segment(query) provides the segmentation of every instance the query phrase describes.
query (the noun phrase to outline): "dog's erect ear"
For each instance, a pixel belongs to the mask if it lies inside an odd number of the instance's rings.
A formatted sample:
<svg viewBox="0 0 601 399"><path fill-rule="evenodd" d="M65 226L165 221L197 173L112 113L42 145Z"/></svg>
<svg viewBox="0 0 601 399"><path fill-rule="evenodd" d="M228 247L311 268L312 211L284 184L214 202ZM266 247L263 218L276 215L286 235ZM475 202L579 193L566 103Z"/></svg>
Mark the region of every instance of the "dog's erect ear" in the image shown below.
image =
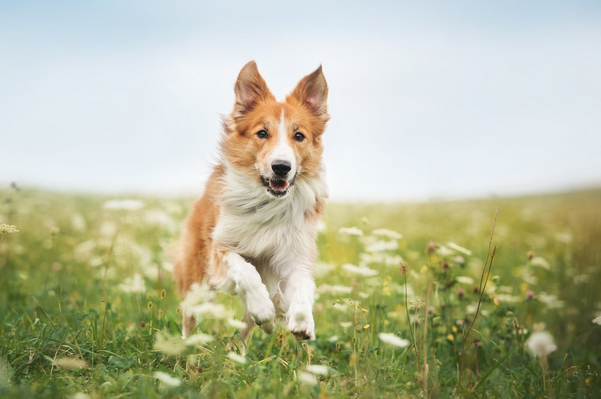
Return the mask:
<svg viewBox="0 0 601 399"><path fill-rule="evenodd" d="M259 73L256 62L254 60L247 63L240 72L235 87L236 100L234 109L235 113L244 114L253 109L259 101L267 99L275 99L275 98L268 88L266 83Z"/></svg>
<svg viewBox="0 0 601 399"><path fill-rule="evenodd" d="M313 113L318 116L327 118L327 104L328 86L320 65L316 70L302 79L291 94L294 97L308 108Z"/></svg>

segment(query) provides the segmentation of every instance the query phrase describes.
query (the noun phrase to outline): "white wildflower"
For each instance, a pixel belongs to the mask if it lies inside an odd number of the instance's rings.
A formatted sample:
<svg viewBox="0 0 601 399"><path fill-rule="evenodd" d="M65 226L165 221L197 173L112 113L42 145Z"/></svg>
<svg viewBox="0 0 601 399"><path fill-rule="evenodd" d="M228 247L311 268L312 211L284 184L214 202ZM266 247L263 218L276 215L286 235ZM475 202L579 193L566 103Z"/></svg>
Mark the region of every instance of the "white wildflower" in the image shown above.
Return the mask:
<svg viewBox="0 0 601 399"><path fill-rule="evenodd" d="M71 225L73 229L79 232L82 232L86 230L87 226L85 219L82 215L78 214L73 214L71 217Z"/></svg>
<svg viewBox="0 0 601 399"><path fill-rule="evenodd" d="M390 345L399 347L403 348L408 346L410 343L409 341L401 338L391 333L379 333L378 335L381 341L382 341Z"/></svg>
<svg viewBox="0 0 601 399"><path fill-rule="evenodd" d="M16 226L12 225L2 224L0 224L0 238L9 235L19 232L19 230L17 230Z"/></svg>
<svg viewBox="0 0 601 399"><path fill-rule="evenodd" d="M119 285L119 289L124 292L129 293L141 293L146 292L146 289L144 280L140 274L136 274L132 277L129 277L124 280L124 283Z"/></svg>
<svg viewBox="0 0 601 399"><path fill-rule="evenodd" d="M347 328L351 327L353 324L350 322L342 322L341 321L340 326L346 329Z"/></svg>
<svg viewBox="0 0 601 399"><path fill-rule="evenodd" d="M316 377L312 374L302 371L298 371L297 377L299 382L300 382L307 385L316 385L317 381Z"/></svg>
<svg viewBox="0 0 601 399"><path fill-rule="evenodd" d="M591 321L596 324L601 325L601 315L596 318Z"/></svg>
<svg viewBox="0 0 601 399"><path fill-rule="evenodd" d="M548 306L549 309L556 309L563 308L565 304L564 300L559 300L557 296L558 295L549 295L545 293L541 293L537 295L537 299L544 303Z"/></svg>
<svg viewBox="0 0 601 399"><path fill-rule="evenodd" d="M457 251L465 254L469 256L469 255L473 255L471 251L452 242L448 242L450 243L447 243L447 246Z"/></svg>
<svg viewBox="0 0 601 399"><path fill-rule="evenodd" d="M474 283L474 281L471 277L465 276L458 276L457 278L456 276L456 281L460 283L466 284L470 284L470 285Z"/></svg>
<svg viewBox="0 0 601 399"><path fill-rule="evenodd" d="M327 375L329 371L328 367L324 365L307 365L306 370L311 373L317 375Z"/></svg>
<svg viewBox="0 0 601 399"><path fill-rule="evenodd" d="M338 310L342 312L346 312L349 308L349 304L347 303L336 303L332 305L332 308Z"/></svg>
<svg viewBox="0 0 601 399"><path fill-rule="evenodd" d="M338 233L344 235L348 235L363 236L363 231L354 226L352 227L343 227L338 230Z"/></svg>
<svg viewBox="0 0 601 399"><path fill-rule="evenodd" d="M70 399L90 399L90 396L83 392L78 392L71 396L70 395ZM103 383L101 386L104 385Z"/></svg>
<svg viewBox="0 0 601 399"><path fill-rule="evenodd" d="M75 358L65 357L62 358L58 359L57 358L54 362L55 365L61 368L68 370L78 370L86 366L86 362Z"/></svg>
<svg viewBox="0 0 601 399"><path fill-rule="evenodd" d="M105 202L103 206L104 209L121 210L127 210L134 211L143 208L145 204L142 200L129 199L125 199L123 200L110 200Z"/></svg>
<svg viewBox="0 0 601 399"><path fill-rule="evenodd" d="M159 380L164 384L171 387L176 387L180 385L181 385L181 381L179 378L173 377L166 373L158 371L155 371L153 375L155 378Z"/></svg>
<svg viewBox="0 0 601 399"><path fill-rule="evenodd" d="M314 275L317 277L322 277L326 275L330 272L334 270L335 270L336 266L335 264L329 263L320 262L316 262L314 266Z"/></svg>
<svg viewBox="0 0 601 399"><path fill-rule="evenodd" d="M503 302L512 303L519 302L522 300L521 298L506 294L500 294L496 297L500 300L499 301Z"/></svg>
<svg viewBox="0 0 601 399"><path fill-rule="evenodd" d="M423 301L419 298L416 297L416 298L411 299L409 302L409 307L413 309L413 310L417 310L423 306L424 305Z"/></svg>
<svg viewBox="0 0 601 399"><path fill-rule="evenodd" d="M394 240L388 241L379 240L372 243L366 246L365 250L368 252L374 252L393 251L398 249L398 241Z"/></svg>
<svg viewBox="0 0 601 399"><path fill-rule="evenodd" d="M398 232L386 229L376 229L372 231L372 235L385 237L392 240L398 240L403 238L402 234L398 233Z"/></svg>
<svg viewBox="0 0 601 399"><path fill-rule="evenodd" d="M204 345L208 343L213 341L214 338L210 335L199 333L194 334L188 337L183 341L185 345L190 346L200 345Z"/></svg>
<svg viewBox="0 0 601 399"><path fill-rule="evenodd" d="M328 342L337 342L339 340L339 336L335 335L327 339Z"/></svg>
<svg viewBox="0 0 601 399"><path fill-rule="evenodd" d="M544 331L540 332L533 333L525 343L525 345L529 350L533 356L545 356L555 351L557 347L554 342L553 338L549 332Z"/></svg>
<svg viewBox="0 0 601 399"><path fill-rule="evenodd" d="M321 293L338 294L347 294L352 292L352 287L343 286L339 285L330 286L329 284L322 284L317 290L317 292Z"/></svg>
<svg viewBox="0 0 601 399"><path fill-rule="evenodd" d="M154 350L155 350L170 356L177 356L185 350L185 345L181 338L164 334L162 333L156 333L156 340L153 346Z"/></svg>
<svg viewBox="0 0 601 399"><path fill-rule="evenodd" d="M346 264L342 266L343 269L353 274L355 274L367 277L377 275L378 271L369 268L364 266L363 267L359 267L351 264Z"/></svg>
<svg viewBox="0 0 601 399"><path fill-rule="evenodd" d="M437 249L438 254L445 256L451 255L453 253L450 249L445 246L441 245L439 245L439 246Z"/></svg>
<svg viewBox="0 0 601 399"><path fill-rule="evenodd" d="M233 352L229 352L227 355L228 358L233 361L240 364L245 364L246 362L246 358Z"/></svg>
<svg viewBox="0 0 601 399"><path fill-rule="evenodd" d="M240 330L244 329L248 326L247 325L245 322L234 319L228 319L228 321L227 321L229 325Z"/></svg>
<svg viewBox="0 0 601 399"><path fill-rule="evenodd" d="M572 240L572 236L569 232L565 232L563 233L557 233L555 236L556 239L561 242L565 244L567 244L571 242Z"/></svg>
<svg viewBox="0 0 601 399"><path fill-rule="evenodd" d="M549 270L551 267L548 261L542 257L539 256L532 258L531 263L532 265L541 267L545 269Z"/></svg>
<svg viewBox="0 0 601 399"><path fill-rule="evenodd" d="M224 305L210 302L205 302L207 303L200 304L187 309L188 314L194 314L198 319L202 319L213 318L219 320L225 320L233 316L233 312L225 307Z"/></svg>

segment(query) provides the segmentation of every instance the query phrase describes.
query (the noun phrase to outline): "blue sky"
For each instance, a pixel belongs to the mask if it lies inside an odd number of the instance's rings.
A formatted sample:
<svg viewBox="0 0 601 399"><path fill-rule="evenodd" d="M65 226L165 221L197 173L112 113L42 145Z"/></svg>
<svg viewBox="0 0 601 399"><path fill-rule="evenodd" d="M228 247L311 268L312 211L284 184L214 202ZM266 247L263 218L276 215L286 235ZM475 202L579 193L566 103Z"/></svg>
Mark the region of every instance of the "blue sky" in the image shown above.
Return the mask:
<svg viewBox="0 0 601 399"><path fill-rule="evenodd" d="M281 99L301 78L322 63L330 88L331 123L325 137L325 156L332 196L336 200L413 200L525 194L601 185L601 2L480 2L367 2L363 1L301 2L194 2L190 1L0 2L0 145L3 150L0 181L64 190L166 194L199 193L214 158L220 132L219 117L232 109L234 81L241 66L254 58L272 90Z"/></svg>

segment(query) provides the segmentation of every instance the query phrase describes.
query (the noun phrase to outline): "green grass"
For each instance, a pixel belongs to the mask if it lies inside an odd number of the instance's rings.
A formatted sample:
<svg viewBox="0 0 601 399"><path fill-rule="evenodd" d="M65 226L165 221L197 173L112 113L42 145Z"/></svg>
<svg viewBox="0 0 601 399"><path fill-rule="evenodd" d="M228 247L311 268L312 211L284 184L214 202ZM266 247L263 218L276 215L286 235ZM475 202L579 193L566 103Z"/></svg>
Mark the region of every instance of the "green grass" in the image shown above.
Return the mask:
<svg viewBox="0 0 601 399"><path fill-rule="evenodd" d="M180 300L169 271L170 255L192 199L142 198L146 206L134 211L105 209L102 204L113 198L24 190L1 191L0 223L15 225L20 232L5 237L0 248L0 397L37 397L201 397L262 398L297 397L343 398L354 397L424 397L424 358L428 360L427 397L556 398L601 398L601 326L591 321L601 314L601 190L525 198L417 204L329 204L325 227L318 237L319 255L316 280L319 294L314 308L317 340L300 344L281 328L272 337L254 329L243 365L228 357L229 352L240 353L237 329L220 320L204 319L197 330L215 338L205 345L180 345ZM485 260L496 206L499 210L493 243L497 250L479 315L465 345L461 387L457 393L462 344L462 325L458 321L472 322L479 295L475 292ZM546 357L533 357L523 343L537 330L549 331L558 349ZM402 233L391 251L366 252L376 239L371 232L382 227ZM378 334L385 331L412 341L406 310L411 318L418 349L393 347L380 340ZM125 280L137 274L144 277L146 292L124 292ZM235 312L237 319L243 315L239 299L219 294L217 301ZM379 273L371 278L352 274L341 266L349 264L366 266ZM308 363L328 366L327 375L305 375ZM405 309L405 302L418 298L434 308L426 314L426 306ZM408 299L399 265L401 258L408 263ZM339 228L355 226L365 233L363 237L341 234ZM177 379L179 387L156 379L155 372L163 372ZM449 241L472 251L471 256L449 247ZM430 240L437 244L434 253L425 252ZM526 291L534 292L534 299L526 300ZM425 316L428 324L424 338Z"/></svg>

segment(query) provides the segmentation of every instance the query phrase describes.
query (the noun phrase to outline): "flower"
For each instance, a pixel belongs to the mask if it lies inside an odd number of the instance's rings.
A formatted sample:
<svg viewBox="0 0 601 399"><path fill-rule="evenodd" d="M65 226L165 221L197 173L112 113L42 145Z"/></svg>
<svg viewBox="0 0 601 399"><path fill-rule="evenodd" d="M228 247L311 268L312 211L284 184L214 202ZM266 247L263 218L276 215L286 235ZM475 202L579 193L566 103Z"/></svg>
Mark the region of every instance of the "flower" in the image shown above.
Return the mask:
<svg viewBox="0 0 601 399"><path fill-rule="evenodd" d="M317 381L316 377L312 374L303 371L299 371L297 375L298 381L304 384L309 385L316 385Z"/></svg>
<svg viewBox="0 0 601 399"><path fill-rule="evenodd" d="M426 252L430 254L436 252L436 245L433 241L429 241L426 248Z"/></svg>
<svg viewBox="0 0 601 399"><path fill-rule="evenodd" d="M196 345L203 345L213 341L214 338L210 335L202 334L203 333L198 333L188 337L183 341L185 345L191 346Z"/></svg>
<svg viewBox="0 0 601 399"><path fill-rule="evenodd" d="M565 303L564 301L558 299L557 295L548 295L544 293L540 293L538 296L538 299L543 302L547 305L549 309L552 309L563 308Z"/></svg>
<svg viewBox="0 0 601 399"><path fill-rule="evenodd" d="M245 364L246 362L246 358L233 352L229 352L227 355L228 358L233 361L240 364Z"/></svg>
<svg viewBox="0 0 601 399"><path fill-rule="evenodd" d="M470 255L473 253L471 251L452 242L450 242L446 245L449 247L457 251L465 254L469 256Z"/></svg>
<svg viewBox="0 0 601 399"><path fill-rule="evenodd" d="M240 330L241 330L247 327L247 325L245 322L234 319L228 319L227 321L229 325Z"/></svg>
<svg viewBox="0 0 601 399"><path fill-rule="evenodd" d="M397 250L398 248L398 242L395 240L388 241L378 240L366 246L365 250L368 252L380 252L390 250L390 251Z"/></svg>
<svg viewBox="0 0 601 399"><path fill-rule="evenodd" d="M534 291L528 290L525 295L526 295L526 299L531 300L532 298L533 300L535 296L533 292Z"/></svg>
<svg viewBox="0 0 601 399"><path fill-rule="evenodd" d="M395 335L396 334L388 333L379 333L378 335L381 341L392 346L394 346L402 348L409 346L410 342Z"/></svg>
<svg viewBox="0 0 601 399"><path fill-rule="evenodd" d="M75 358L65 357L64 357L54 361L54 364L59 367L68 370L78 370L86 366L86 362Z"/></svg>
<svg viewBox="0 0 601 399"><path fill-rule="evenodd" d="M421 300L420 298L414 298L409 301L409 305L413 310L417 310L423 306L424 304Z"/></svg>
<svg viewBox="0 0 601 399"><path fill-rule="evenodd" d="M534 252L532 251L528 251L527 256L529 261L531 261L532 260L534 256Z"/></svg>
<svg viewBox="0 0 601 399"><path fill-rule="evenodd" d="M363 236L363 231L354 226L352 227L343 227L338 230L338 233L344 235L348 235Z"/></svg>
<svg viewBox="0 0 601 399"><path fill-rule="evenodd" d="M465 261L463 257L459 256L456 256L454 259L455 262L459 264L464 264Z"/></svg>
<svg viewBox="0 0 601 399"><path fill-rule="evenodd" d="M598 317L592 320L592 322L596 324L601 325L601 316L598 316Z"/></svg>
<svg viewBox="0 0 601 399"><path fill-rule="evenodd" d="M473 285L474 281L471 277L465 276L458 276L457 278L456 276L456 281L460 283Z"/></svg>
<svg viewBox="0 0 601 399"><path fill-rule="evenodd" d="M369 268L364 266L357 266L350 264L346 264L342 266L343 269L351 273L364 276L366 277L373 276L378 274L378 271Z"/></svg>
<svg viewBox="0 0 601 399"><path fill-rule="evenodd" d="M185 345L181 338L168 335L159 332L156 336L156 340L153 347L155 351L161 352L169 356L177 356L185 350Z"/></svg>
<svg viewBox="0 0 601 399"><path fill-rule="evenodd" d="M166 373L158 371L156 371L153 375L155 378L159 380L164 384L171 387L176 387L180 385L181 385L181 381L179 378L173 377Z"/></svg>
<svg viewBox="0 0 601 399"><path fill-rule="evenodd" d="M429 313L434 313L435 311L435 310L434 306L429 306L427 310L428 310Z"/></svg>
<svg viewBox="0 0 601 399"><path fill-rule="evenodd" d="M402 275L405 276L409 270L409 266L408 266L407 262L403 261L401 261L399 265L400 270Z"/></svg>
<svg viewBox="0 0 601 399"><path fill-rule="evenodd" d="M313 374L318 375L327 375L329 370L328 366L322 365L308 365L306 368L307 371Z"/></svg>
<svg viewBox="0 0 601 399"><path fill-rule="evenodd" d="M226 320L232 317L233 313L231 310L227 309L224 305L210 302L207 302L202 304L191 307L187 311L188 314L194 314L198 319L213 318L219 320Z"/></svg>
<svg viewBox="0 0 601 399"><path fill-rule="evenodd" d="M124 280L124 283L119 285L120 290L126 293L141 293L146 292L146 289L144 280L140 274L135 274L133 277L129 277Z"/></svg>
<svg viewBox="0 0 601 399"><path fill-rule="evenodd" d="M399 233L391 230L385 229L376 229L372 231L372 235L385 237L390 239L393 240L398 240L402 238L402 234Z"/></svg>
<svg viewBox="0 0 601 399"><path fill-rule="evenodd" d="M538 356L540 357L545 356L555 351L557 347L552 336L549 332L543 331L539 332L533 333L525 343L525 345L529 350L533 356Z"/></svg>
<svg viewBox="0 0 601 399"><path fill-rule="evenodd" d="M140 209L146 206L144 202L140 200L130 199L125 199L123 200L110 200L105 202L103 206L104 209L121 210L128 210L132 211Z"/></svg>
<svg viewBox="0 0 601 399"><path fill-rule="evenodd" d="M14 225L0 224L0 238L9 235L19 232Z"/></svg>
<svg viewBox="0 0 601 399"><path fill-rule="evenodd" d="M461 288L459 288L457 294L459 298L460 298L464 297L465 293L463 289Z"/></svg>

